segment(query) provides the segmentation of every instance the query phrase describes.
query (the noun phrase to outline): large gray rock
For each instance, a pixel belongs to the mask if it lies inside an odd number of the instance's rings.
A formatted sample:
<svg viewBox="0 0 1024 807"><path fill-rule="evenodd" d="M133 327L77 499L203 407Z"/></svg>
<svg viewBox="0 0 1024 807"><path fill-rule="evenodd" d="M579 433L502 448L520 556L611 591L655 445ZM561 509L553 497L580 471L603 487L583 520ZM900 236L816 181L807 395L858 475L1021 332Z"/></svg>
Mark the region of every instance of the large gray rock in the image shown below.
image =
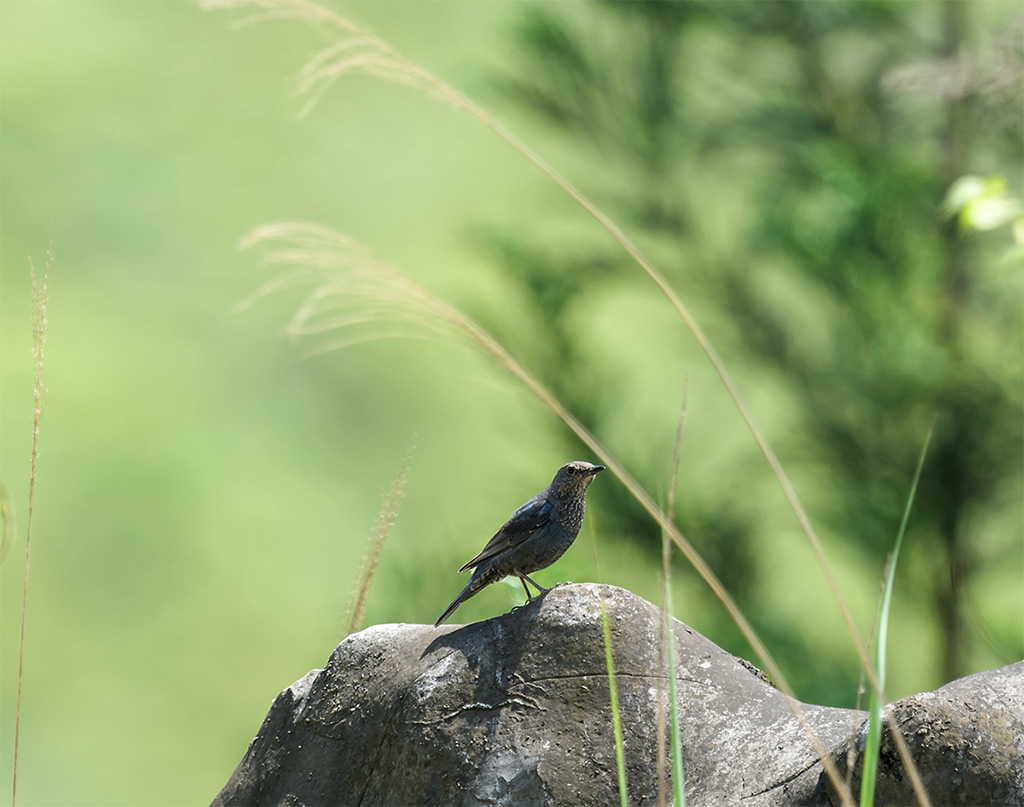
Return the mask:
<svg viewBox="0 0 1024 807"><path fill-rule="evenodd" d="M933 691L905 698L891 705L885 726L896 725L905 739L932 802L937 805L1024 805L1024 661L1001 669L965 677ZM888 729L881 742L874 804L878 807L916 803L914 791ZM866 738L866 726L836 756L837 766L845 773L848 758L852 763L854 793L859 793L861 781L861 758Z"/></svg>
<svg viewBox="0 0 1024 807"><path fill-rule="evenodd" d="M531 605L499 617L467 626L379 625L349 637L338 646L324 670L314 670L280 694L237 769L213 805L256 804L417 805L610 805L619 802L613 727L601 619L602 600L609 619L624 740L629 804L656 804L659 776L671 794L666 773L657 770L657 709L667 702L667 677L659 653L660 610L622 589L595 585L565 585ZM676 675L688 806L742 804L752 807L830 803L820 760L785 698L752 669L678 621L675 625ZM957 803L1022 804L1022 732L1024 664L1000 670L990 698L962 717L971 728L953 742L962 765L956 787L941 764L921 766L935 793L963 795ZM799 704L827 753L838 761L866 719L863 712ZM972 696L971 678L962 681L968 689L940 700L953 712ZM922 699L934 707L949 686ZM976 765L977 747L992 764ZM927 754L933 747L923 742L914 747ZM932 721L932 737L945 730Z"/></svg>

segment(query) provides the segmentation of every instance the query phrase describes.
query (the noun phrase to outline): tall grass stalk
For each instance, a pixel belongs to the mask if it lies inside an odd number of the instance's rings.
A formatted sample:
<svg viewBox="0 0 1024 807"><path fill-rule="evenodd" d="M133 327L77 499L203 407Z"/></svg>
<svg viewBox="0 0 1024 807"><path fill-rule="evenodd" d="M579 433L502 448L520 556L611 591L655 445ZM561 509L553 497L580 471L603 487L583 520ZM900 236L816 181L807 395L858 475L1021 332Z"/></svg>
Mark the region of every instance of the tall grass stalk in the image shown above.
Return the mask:
<svg viewBox="0 0 1024 807"><path fill-rule="evenodd" d="M656 743L657 803L658 807L667 807L666 783L668 778L669 762L666 747L668 740L668 729L666 725L666 706L669 696L667 689L668 685L666 680L665 688L659 693L660 697L656 701ZM659 670L666 669L666 677L672 674L667 661L667 644L665 639L667 624L663 611L659 621L659 649L657 662Z"/></svg>
<svg viewBox="0 0 1024 807"><path fill-rule="evenodd" d="M673 792L673 802L676 807L685 807L685 784L683 768L683 754L681 745L680 722L676 680L675 655L671 583L669 564L664 564L666 571L664 576L665 594L665 619L666 627L669 707L670 719L670 756ZM663 539L664 546L669 547L667 535Z"/></svg>
<svg viewBox="0 0 1024 807"><path fill-rule="evenodd" d="M2 540L0 540L0 565L5 561L15 538L17 530L15 513L10 493L5 483L0 478L0 520L2 520Z"/></svg>
<svg viewBox="0 0 1024 807"><path fill-rule="evenodd" d="M856 740L862 725L859 716L855 716L852 726L851 740L847 747L845 780L848 786L851 786L856 765L857 751ZM867 640L870 651L876 654L877 627L884 591L884 572L883 578L880 582L871 631ZM866 677L861 669L854 704L854 712L859 713L862 709L862 704L867 692L865 685Z"/></svg>
<svg viewBox="0 0 1024 807"><path fill-rule="evenodd" d="M903 539L934 428L934 422L926 436L919 456L912 483L893 550L887 562L884 576L885 580L877 622L876 667L879 684L879 689L872 689L869 702L869 724L863 761L860 801L861 807L872 807L873 803L882 730L882 708L886 678L887 629L896 567ZM894 737L900 734L897 726L889 726Z"/></svg>
<svg viewBox="0 0 1024 807"><path fill-rule="evenodd" d="M621 807L628 807L628 789L626 776L623 735L619 707L614 667L612 643L607 613L602 593L600 602L603 636L612 714L619 795Z"/></svg>
<svg viewBox="0 0 1024 807"><path fill-rule="evenodd" d="M43 409L43 373L45 349L47 334L47 312L49 272L53 262L54 245L52 240L48 248L44 271L41 277L37 274L34 263L29 256L29 262L32 285L32 317L34 372L33 401L33 422L28 501L26 520L26 542L18 669L15 724L13 746L12 807L16 804L16 799L24 659L33 513L38 464L38 446L41 417Z"/></svg>
<svg viewBox="0 0 1024 807"><path fill-rule="evenodd" d="M876 691L879 685L865 647L821 545L787 475L750 412L720 357L681 299L633 241L607 215L518 138L467 97L420 66L404 58L386 42L315 0L200 0L203 8L255 7L256 13L241 22L250 23L268 19L298 19L338 37L335 42L308 62L299 75L299 90L308 94L306 112L341 75L359 72L412 86L447 102L489 127L573 199L607 231L639 265L674 308L701 347L765 457L801 527L838 606L865 673ZM788 695L794 695L780 669L718 578L647 493L560 402L510 356L504 348L469 319L449 308L453 317L447 320L498 361L564 422L602 460L680 549L719 599L779 688ZM845 804L853 805L853 798L814 731L795 702L788 701ZM902 738L897 744L908 771L914 767ZM365 322L369 314L348 315L351 323ZM917 791L924 804L923 790Z"/></svg>
<svg viewBox="0 0 1024 807"><path fill-rule="evenodd" d="M377 515L368 540L368 547L359 574L354 582L347 611L349 617L347 635L354 633L361 629L365 613L366 604L384 545L397 518L401 503L404 497L405 486L412 456L416 447L415 443L405 452L400 469L385 495Z"/></svg>
<svg viewBox="0 0 1024 807"><path fill-rule="evenodd" d="M671 582L671 547L667 531L662 530L662 569L667 671L670 718L670 754L673 789L673 800L675 807L685 807L685 789L676 678L675 652L673 623L674 617ZM674 523L676 493L678 482L678 471L681 455L681 441L686 417L689 379L687 375L674 442L666 511Z"/></svg>

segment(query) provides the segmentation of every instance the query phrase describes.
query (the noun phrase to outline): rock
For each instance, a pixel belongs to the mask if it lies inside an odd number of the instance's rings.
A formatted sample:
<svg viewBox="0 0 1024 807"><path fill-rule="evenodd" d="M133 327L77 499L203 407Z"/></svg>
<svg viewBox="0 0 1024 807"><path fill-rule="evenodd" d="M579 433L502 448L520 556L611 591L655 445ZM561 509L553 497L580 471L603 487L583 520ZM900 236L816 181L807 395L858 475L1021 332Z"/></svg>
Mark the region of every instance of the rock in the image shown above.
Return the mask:
<svg viewBox="0 0 1024 807"><path fill-rule="evenodd" d="M938 805L1012 805L1024 807L1024 661L1007 667L962 678L932 692L907 697L891 704L886 725L896 725L904 738L932 803ZM877 807L917 803L917 799L890 733L886 729L880 749L874 802ZM845 774L850 744L854 749L852 761L854 793L859 793L861 782L861 759L866 737L866 722L856 737L834 757L838 768Z"/></svg>
<svg viewBox="0 0 1024 807"><path fill-rule="evenodd" d="M658 708L667 703L667 680L659 652L660 612L655 606L621 589L590 584L560 586L533 604L503 616L465 626L380 625L348 637L336 649L323 671L314 670L279 695L245 756L213 804L564 805L611 805L619 800L614 737L601 618L602 601L611 632L630 804L657 804L659 776L671 801L671 784L657 766ZM785 697L755 671L680 622L675 621L676 674L687 801L690 807L742 803L751 807L830 803L819 757ZM865 720L864 712L798 704L828 754L837 760ZM1008 687L1020 705L1021 670L1007 667ZM1018 768L1022 756L1019 744L993 741ZM1000 732L1014 731L1015 723L998 723Z"/></svg>

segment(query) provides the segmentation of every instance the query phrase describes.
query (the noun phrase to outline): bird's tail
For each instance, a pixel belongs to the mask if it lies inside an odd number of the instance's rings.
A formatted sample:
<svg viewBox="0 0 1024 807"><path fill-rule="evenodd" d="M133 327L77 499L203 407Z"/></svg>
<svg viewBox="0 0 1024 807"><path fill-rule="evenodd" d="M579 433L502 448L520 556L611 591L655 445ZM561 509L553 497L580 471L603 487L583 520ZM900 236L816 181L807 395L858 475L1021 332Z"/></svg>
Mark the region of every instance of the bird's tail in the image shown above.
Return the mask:
<svg viewBox="0 0 1024 807"><path fill-rule="evenodd" d="M439 626L447 620L452 615L459 605L475 593L471 591L472 581L470 581L458 596L448 607L437 620L434 624L435 628Z"/></svg>
<svg viewBox="0 0 1024 807"><path fill-rule="evenodd" d="M462 591L436 621L434 626L437 627L444 623L462 603L473 596L484 587L498 579L500 576L494 575L488 568L480 569L478 568Z"/></svg>

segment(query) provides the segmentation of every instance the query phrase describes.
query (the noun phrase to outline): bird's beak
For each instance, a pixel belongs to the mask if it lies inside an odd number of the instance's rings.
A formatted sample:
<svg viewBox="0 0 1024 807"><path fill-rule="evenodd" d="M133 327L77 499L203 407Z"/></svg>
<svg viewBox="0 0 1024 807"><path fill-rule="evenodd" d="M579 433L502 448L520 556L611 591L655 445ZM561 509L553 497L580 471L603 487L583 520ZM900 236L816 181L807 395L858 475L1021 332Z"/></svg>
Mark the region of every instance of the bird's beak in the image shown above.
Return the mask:
<svg viewBox="0 0 1024 807"><path fill-rule="evenodd" d="M599 472L607 469L602 465L596 465L591 471L591 475L595 475Z"/></svg>

